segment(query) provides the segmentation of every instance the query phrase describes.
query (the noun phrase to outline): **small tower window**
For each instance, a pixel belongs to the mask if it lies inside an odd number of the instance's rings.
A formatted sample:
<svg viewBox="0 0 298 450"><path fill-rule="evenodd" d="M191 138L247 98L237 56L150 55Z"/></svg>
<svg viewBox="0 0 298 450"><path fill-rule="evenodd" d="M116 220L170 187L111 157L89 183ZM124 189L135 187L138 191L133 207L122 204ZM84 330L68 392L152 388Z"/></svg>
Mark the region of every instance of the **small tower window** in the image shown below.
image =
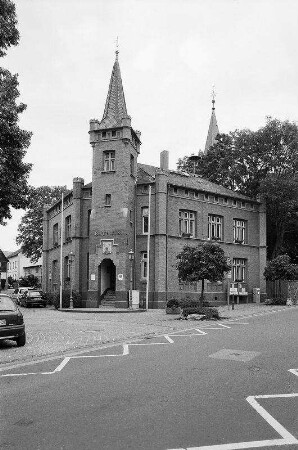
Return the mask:
<svg viewBox="0 0 298 450"><path fill-rule="evenodd" d="M106 194L105 197L105 206L111 206L111 194Z"/></svg>
<svg viewBox="0 0 298 450"><path fill-rule="evenodd" d="M112 131L112 137L116 137L116 131Z"/></svg>
<svg viewBox="0 0 298 450"><path fill-rule="evenodd" d="M106 138L106 132L104 132L106 131L102 132L102 138Z"/></svg>
<svg viewBox="0 0 298 450"><path fill-rule="evenodd" d="M107 151L105 152L104 153L104 171L107 172L114 171L115 169L115 151Z"/></svg>

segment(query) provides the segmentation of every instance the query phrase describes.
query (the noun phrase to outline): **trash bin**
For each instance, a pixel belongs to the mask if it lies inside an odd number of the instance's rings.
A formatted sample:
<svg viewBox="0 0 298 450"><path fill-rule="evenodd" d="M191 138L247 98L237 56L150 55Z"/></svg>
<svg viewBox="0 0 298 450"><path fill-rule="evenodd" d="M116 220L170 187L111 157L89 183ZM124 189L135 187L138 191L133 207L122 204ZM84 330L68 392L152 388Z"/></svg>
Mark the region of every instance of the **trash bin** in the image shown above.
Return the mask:
<svg viewBox="0 0 298 450"><path fill-rule="evenodd" d="M256 303L260 303L260 288L253 288L253 302Z"/></svg>

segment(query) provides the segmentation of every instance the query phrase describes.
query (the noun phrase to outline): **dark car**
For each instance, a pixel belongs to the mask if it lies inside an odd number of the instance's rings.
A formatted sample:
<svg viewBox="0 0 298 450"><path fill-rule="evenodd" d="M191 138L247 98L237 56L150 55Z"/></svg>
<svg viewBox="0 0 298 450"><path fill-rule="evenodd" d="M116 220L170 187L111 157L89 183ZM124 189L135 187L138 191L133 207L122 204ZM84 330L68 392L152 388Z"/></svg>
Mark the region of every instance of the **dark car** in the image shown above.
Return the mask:
<svg viewBox="0 0 298 450"><path fill-rule="evenodd" d="M46 299L44 298L43 297L41 292L39 291L32 290L28 290L21 296L19 300L19 304L26 307L31 306L41 306L46 307Z"/></svg>
<svg viewBox="0 0 298 450"><path fill-rule="evenodd" d="M23 316L17 305L15 303L9 296L0 293L0 340L8 339L15 340L18 346L24 346L26 342L25 326L24 323Z"/></svg>

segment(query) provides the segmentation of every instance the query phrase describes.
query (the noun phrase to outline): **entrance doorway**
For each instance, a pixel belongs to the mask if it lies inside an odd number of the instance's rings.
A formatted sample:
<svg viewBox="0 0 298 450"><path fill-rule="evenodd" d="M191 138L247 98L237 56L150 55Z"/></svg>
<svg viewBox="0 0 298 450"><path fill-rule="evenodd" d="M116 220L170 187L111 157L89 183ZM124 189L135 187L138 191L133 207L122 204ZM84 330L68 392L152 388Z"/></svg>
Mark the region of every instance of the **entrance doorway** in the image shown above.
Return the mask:
<svg viewBox="0 0 298 450"><path fill-rule="evenodd" d="M106 293L109 290L114 292L116 288L116 267L111 259L104 259L101 263L98 268L99 291L99 296L101 300Z"/></svg>

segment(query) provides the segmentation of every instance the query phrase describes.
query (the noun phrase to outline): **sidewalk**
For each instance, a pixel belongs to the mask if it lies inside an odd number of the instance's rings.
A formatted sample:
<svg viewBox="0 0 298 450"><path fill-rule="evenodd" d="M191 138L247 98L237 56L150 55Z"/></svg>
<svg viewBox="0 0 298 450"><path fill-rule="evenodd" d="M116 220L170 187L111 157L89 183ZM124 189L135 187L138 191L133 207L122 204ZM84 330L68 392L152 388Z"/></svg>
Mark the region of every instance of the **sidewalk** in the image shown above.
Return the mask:
<svg viewBox="0 0 298 450"><path fill-rule="evenodd" d="M16 347L15 343L10 341L3 341L0 345L0 370L8 365L24 362L28 362L56 356L62 356L68 353L90 348L96 348L105 345L170 333L172 332L199 326L201 322L190 320L177 320L179 316L166 314L164 310L126 310L116 313L108 308L104 310L88 311L65 310L61 311L49 308L21 308L23 313L26 326L27 342L24 347ZM283 306L269 306L254 304L246 304L244 305L236 305L234 310L225 306L218 308L221 317L232 319L238 317L250 315L256 313L291 309L291 307Z"/></svg>

